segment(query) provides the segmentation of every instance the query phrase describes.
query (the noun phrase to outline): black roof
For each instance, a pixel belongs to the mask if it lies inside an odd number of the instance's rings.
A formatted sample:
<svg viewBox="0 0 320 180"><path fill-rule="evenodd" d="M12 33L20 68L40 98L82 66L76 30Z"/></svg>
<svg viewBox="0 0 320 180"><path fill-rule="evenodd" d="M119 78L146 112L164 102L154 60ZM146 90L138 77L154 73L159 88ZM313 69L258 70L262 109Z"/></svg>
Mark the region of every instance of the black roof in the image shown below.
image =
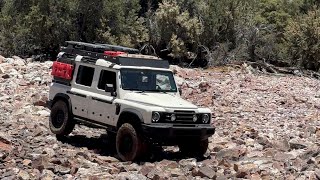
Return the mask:
<svg viewBox="0 0 320 180"><path fill-rule="evenodd" d="M104 59L114 64L125 66L142 66L158 68L169 68L169 64L168 61L160 59L144 58L137 58L120 56L116 57L111 57L104 54L105 51L118 51L125 52L129 54L138 54L139 50L131 48L106 44L95 44L79 42L71 41L66 41L67 46L61 48L61 51L65 53L63 57L75 58L78 54L79 55L83 56L82 61L86 63L95 64L98 59Z"/></svg>

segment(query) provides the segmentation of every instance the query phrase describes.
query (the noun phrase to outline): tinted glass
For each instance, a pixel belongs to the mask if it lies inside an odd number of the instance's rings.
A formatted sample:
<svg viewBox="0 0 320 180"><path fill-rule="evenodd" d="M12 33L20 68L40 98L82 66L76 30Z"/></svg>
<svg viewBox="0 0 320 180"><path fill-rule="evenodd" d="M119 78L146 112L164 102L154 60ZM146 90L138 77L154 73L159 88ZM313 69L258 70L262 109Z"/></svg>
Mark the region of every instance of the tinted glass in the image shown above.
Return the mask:
<svg viewBox="0 0 320 180"><path fill-rule="evenodd" d="M122 88L125 90L150 91L151 92L177 92L177 88L174 80L172 72L164 71L144 70L124 69L122 71L121 69Z"/></svg>
<svg viewBox="0 0 320 180"><path fill-rule="evenodd" d="M80 64L78 71L76 82L78 84L90 87L92 84L94 73L94 68L81 65Z"/></svg>
<svg viewBox="0 0 320 180"><path fill-rule="evenodd" d="M102 69L100 76L98 85L98 89L104 90L107 83L108 84L113 84L113 87L117 88L116 87L116 73L114 72L103 70Z"/></svg>

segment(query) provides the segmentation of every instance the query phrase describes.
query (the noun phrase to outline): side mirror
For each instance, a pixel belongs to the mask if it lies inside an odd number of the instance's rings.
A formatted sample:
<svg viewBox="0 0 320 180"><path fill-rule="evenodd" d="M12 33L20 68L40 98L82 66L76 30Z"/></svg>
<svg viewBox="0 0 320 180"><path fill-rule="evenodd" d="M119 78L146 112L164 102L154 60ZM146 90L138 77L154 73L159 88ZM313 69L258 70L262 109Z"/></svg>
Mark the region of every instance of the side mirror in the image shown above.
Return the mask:
<svg viewBox="0 0 320 180"><path fill-rule="evenodd" d="M117 95L117 93L113 84L106 84L105 88L105 92L110 92L112 96L116 97Z"/></svg>
<svg viewBox="0 0 320 180"><path fill-rule="evenodd" d="M179 94L182 95L182 89L180 88L178 88Z"/></svg>

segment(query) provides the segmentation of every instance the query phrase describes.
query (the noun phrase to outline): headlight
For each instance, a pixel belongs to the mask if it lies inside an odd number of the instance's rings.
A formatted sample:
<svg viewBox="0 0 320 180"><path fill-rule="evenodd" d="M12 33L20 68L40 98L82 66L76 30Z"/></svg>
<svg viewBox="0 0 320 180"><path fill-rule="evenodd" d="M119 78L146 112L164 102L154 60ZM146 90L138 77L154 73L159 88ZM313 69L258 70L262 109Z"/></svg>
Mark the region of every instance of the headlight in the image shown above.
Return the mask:
<svg viewBox="0 0 320 180"><path fill-rule="evenodd" d="M160 116L161 117L159 112L153 112L152 117L152 122L158 122L160 120Z"/></svg>
<svg viewBox="0 0 320 180"><path fill-rule="evenodd" d="M193 122L197 122L198 120L198 116L197 115L193 115Z"/></svg>
<svg viewBox="0 0 320 180"><path fill-rule="evenodd" d="M210 121L210 115L208 114L203 114L202 118L202 122L205 124L208 124Z"/></svg>
<svg viewBox="0 0 320 180"><path fill-rule="evenodd" d="M173 114L171 115L171 119L172 123L174 121L176 121L176 119L177 119L175 114Z"/></svg>

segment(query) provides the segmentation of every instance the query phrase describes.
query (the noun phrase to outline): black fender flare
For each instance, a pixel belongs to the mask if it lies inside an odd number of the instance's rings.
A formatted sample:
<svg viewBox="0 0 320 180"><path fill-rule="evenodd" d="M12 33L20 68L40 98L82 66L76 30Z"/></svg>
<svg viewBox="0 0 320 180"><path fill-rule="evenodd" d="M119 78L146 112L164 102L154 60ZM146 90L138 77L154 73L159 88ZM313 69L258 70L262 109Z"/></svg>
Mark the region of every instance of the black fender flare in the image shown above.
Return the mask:
<svg viewBox="0 0 320 180"><path fill-rule="evenodd" d="M138 111L133 109L124 109L120 114L117 124L117 128L120 128L121 125L126 122L131 123L135 125L136 125L140 126L143 122L143 118L142 114Z"/></svg>
<svg viewBox="0 0 320 180"><path fill-rule="evenodd" d="M59 100L63 100L66 101L67 104L70 112L72 113L72 105L71 100L69 96L63 93L60 93L56 94L52 102L51 108L55 103L56 102Z"/></svg>

